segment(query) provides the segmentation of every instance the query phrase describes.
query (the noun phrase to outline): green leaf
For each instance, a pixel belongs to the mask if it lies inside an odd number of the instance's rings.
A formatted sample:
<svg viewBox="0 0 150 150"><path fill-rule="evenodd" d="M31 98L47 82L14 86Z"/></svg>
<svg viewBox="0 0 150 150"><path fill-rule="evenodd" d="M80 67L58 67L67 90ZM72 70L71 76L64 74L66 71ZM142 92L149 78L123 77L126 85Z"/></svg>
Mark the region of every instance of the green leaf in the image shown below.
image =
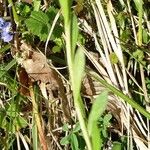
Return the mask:
<svg viewBox="0 0 150 150"><path fill-rule="evenodd" d="M68 124L65 123L62 128L63 131L69 131Z"/></svg>
<svg viewBox="0 0 150 150"><path fill-rule="evenodd" d="M73 132L70 137L71 143L71 149L74 150L79 150L79 146L77 137Z"/></svg>
<svg viewBox="0 0 150 150"><path fill-rule="evenodd" d="M56 25L53 31L53 33L51 39L54 40L57 38L60 38L63 32L63 31L62 27L57 24Z"/></svg>
<svg viewBox="0 0 150 150"><path fill-rule="evenodd" d="M57 12L59 11L53 7L50 7L47 11L46 13L45 13L41 11L32 11L32 12L29 19L26 20L25 23L28 29L32 34L37 36L39 37L41 41L46 41L47 38L52 24ZM53 33L51 37L52 40L55 40L55 38L60 38L62 34L63 29L62 28L60 25L60 24L57 23L53 31Z"/></svg>
<svg viewBox="0 0 150 150"><path fill-rule="evenodd" d="M6 71L10 70L16 63L17 62L16 59L14 59L10 61L4 69Z"/></svg>
<svg viewBox="0 0 150 150"><path fill-rule="evenodd" d="M27 27L32 33L33 34L37 36L39 36L39 38L43 41L45 41L47 38L50 27L49 19L47 15L44 12L40 11L33 11L31 14L30 18L25 21Z"/></svg>
<svg viewBox="0 0 150 150"><path fill-rule="evenodd" d="M143 29L143 42L144 44L148 44L149 40L149 38L148 31L145 29Z"/></svg>
<svg viewBox="0 0 150 150"><path fill-rule="evenodd" d="M16 125L20 127L20 128L24 128L28 125L26 120L22 117L21 116L17 116L15 119L15 121Z"/></svg>
<svg viewBox="0 0 150 150"><path fill-rule="evenodd" d="M0 53L2 53L6 51L11 48L11 45L9 44L5 45L4 46L0 48Z"/></svg>
<svg viewBox="0 0 150 150"><path fill-rule="evenodd" d="M65 24L68 24L69 22L70 16L70 12L72 1L73 0L59 0L61 6L63 17L64 15Z"/></svg>
<svg viewBox="0 0 150 150"><path fill-rule="evenodd" d="M61 47L58 46L54 46L52 49L53 52L56 53L61 51Z"/></svg>
<svg viewBox="0 0 150 150"><path fill-rule="evenodd" d="M81 130L79 122L77 122L73 130L73 133L75 133L79 131L80 130Z"/></svg>
<svg viewBox="0 0 150 150"><path fill-rule="evenodd" d="M0 108L0 127L2 127L4 123L3 123L5 119L6 115L6 112L4 108Z"/></svg>
<svg viewBox="0 0 150 150"><path fill-rule="evenodd" d="M112 150L122 150L122 144L121 143L116 141L117 142L113 142L113 146Z"/></svg>
<svg viewBox="0 0 150 150"><path fill-rule="evenodd" d="M4 74L8 72L7 71L11 69L16 63L16 59L13 59L13 60L9 62L3 70L0 70L0 78L3 77Z"/></svg>
<svg viewBox="0 0 150 150"><path fill-rule="evenodd" d="M58 41L58 39L61 40L63 39L60 39L61 36L63 31L63 27L61 25L60 27L60 22L61 18L59 16L59 19L58 19L54 29L53 32L52 36L51 37L52 40L56 42L56 46L57 45L61 47L60 45L60 41L59 44L55 41ZM48 15L50 26L51 26L58 12L58 11L59 10L54 7L50 7L46 12L47 17ZM61 45L62 45L62 41L61 41Z"/></svg>
<svg viewBox="0 0 150 150"><path fill-rule="evenodd" d="M72 37L71 36L72 40L71 38L72 48L72 53L73 51L72 55L74 56L74 54L76 46L77 43L79 30L78 29L78 24L76 15L72 14L72 22L71 29L72 35L71 33Z"/></svg>
<svg viewBox="0 0 150 150"><path fill-rule="evenodd" d="M108 127L110 125L110 121L112 117L112 115L110 114L106 114L103 119L103 122L104 126Z"/></svg>
<svg viewBox="0 0 150 150"><path fill-rule="evenodd" d="M73 90L75 99L78 99L81 87L81 83L84 70L85 64L85 57L82 49L80 48L79 47L75 55L73 70L74 75L75 79L74 77L74 82L73 86L74 84Z"/></svg>
<svg viewBox="0 0 150 150"><path fill-rule="evenodd" d="M100 76L95 73L90 72L92 73L88 74L94 78L94 79L98 81L109 90L111 91L123 100L128 103L134 108L136 109L142 114L150 120L150 113L147 111L141 106L139 104L135 102L136 101L132 99L126 95L116 88L110 84L108 83L104 80L99 77Z"/></svg>
<svg viewBox="0 0 150 150"><path fill-rule="evenodd" d="M133 57L137 58L138 61L142 61L143 60L145 56L144 57L144 52L138 49L134 52L133 53Z"/></svg>
<svg viewBox="0 0 150 150"><path fill-rule="evenodd" d="M104 138L108 138L108 134L107 129L105 126L102 130L102 134Z"/></svg>
<svg viewBox="0 0 150 150"><path fill-rule="evenodd" d="M31 18L38 22L43 23L46 25L48 25L49 19L48 17L44 12L40 11L32 11L30 18Z"/></svg>
<svg viewBox="0 0 150 150"><path fill-rule="evenodd" d="M30 14L32 10L32 7L25 3L21 2L17 2L16 5L16 10L17 12L20 16L20 21L19 19L20 23L24 17L25 18L29 17ZM22 17L23 17L23 18L22 19Z"/></svg>
<svg viewBox="0 0 150 150"><path fill-rule="evenodd" d="M15 117L18 116L19 110L18 105L14 102L13 101L7 110L7 115L11 117Z"/></svg>
<svg viewBox="0 0 150 150"><path fill-rule="evenodd" d="M97 125L97 122L100 117L104 111L107 105L107 101L108 93L109 92L105 91L103 92L97 97L92 106L92 108L89 116L88 123L88 131L90 136L92 140L93 149L97 150L100 149L100 148L102 145L101 139L102 140L100 137L100 133Z"/></svg>
<svg viewBox="0 0 150 150"><path fill-rule="evenodd" d="M142 6L143 8L142 4L143 6L143 1L141 0L134 0L134 2L136 6L136 7L139 12L142 11Z"/></svg>
<svg viewBox="0 0 150 150"><path fill-rule="evenodd" d="M69 144L70 140L70 135L63 137L60 141L61 146L62 145L66 145Z"/></svg>
<svg viewBox="0 0 150 150"><path fill-rule="evenodd" d="M84 150L86 145L85 140L83 137L84 136L78 136L79 149L80 150Z"/></svg>
<svg viewBox="0 0 150 150"><path fill-rule="evenodd" d="M117 64L119 61L117 56L113 51L111 54L110 52L109 58L110 56L110 60L112 64Z"/></svg>
<svg viewBox="0 0 150 150"><path fill-rule="evenodd" d="M92 146L93 150L99 150L102 146L102 141L103 141L101 136L100 131L97 125L97 121L94 121L93 124L93 129L91 137L92 142Z"/></svg>
<svg viewBox="0 0 150 150"><path fill-rule="evenodd" d="M62 47L63 45L62 39L59 37L60 38L55 38L54 41L57 46Z"/></svg>
<svg viewBox="0 0 150 150"><path fill-rule="evenodd" d="M10 131L12 135L14 133L16 132L16 126L14 120L11 118L9 118L9 123L8 120L5 126L6 130L9 134ZM7 119L8 119L8 118L7 117Z"/></svg>
<svg viewBox="0 0 150 150"><path fill-rule="evenodd" d="M142 18L144 13L143 8L143 1L141 0L134 0L134 2L136 6L138 13L138 45L141 46L142 44Z"/></svg>
<svg viewBox="0 0 150 150"><path fill-rule="evenodd" d="M34 11L39 11L41 3L41 0L34 0L33 3L34 7Z"/></svg>
<svg viewBox="0 0 150 150"><path fill-rule="evenodd" d="M50 20L48 20L52 23L55 17L58 12L58 8L57 10L56 8L52 6L53 7L49 7L49 8L46 12L46 14Z"/></svg>
<svg viewBox="0 0 150 150"><path fill-rule="evenodd" d="M128 27L127 29L123 30L121 36L121 40L125 42L129 40L130 40L131 35L131 31Z"/></svg>
<svg viewBox="0 0 150 150"><path fill-rule="evenodd" d="M33 124L32 128L32 132L33 146L33 150L38 150L38 137L37 124L35 122L35 117L33 117L32 125Z"/></svg>

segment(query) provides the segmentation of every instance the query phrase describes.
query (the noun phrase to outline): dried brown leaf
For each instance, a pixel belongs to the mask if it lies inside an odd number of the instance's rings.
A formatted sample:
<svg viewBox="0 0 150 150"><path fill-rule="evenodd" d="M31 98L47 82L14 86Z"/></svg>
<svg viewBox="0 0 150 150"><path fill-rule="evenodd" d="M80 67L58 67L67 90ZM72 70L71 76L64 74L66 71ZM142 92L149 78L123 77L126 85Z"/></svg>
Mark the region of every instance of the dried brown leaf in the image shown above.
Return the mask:
<svg viewBox="0 0 150 150"><path fill-rule="evenodd" d="M40 85L39 86L41 90L44 97L48 97L45 92L48 91L49 97L51 100L57 97L61 100L62 109L66 120L71 122L71 116L68 104L67 98L65 92L64 86L62 80L60 76L54 68L50 67L50 65L48 64L46 56L42 53L32 49L32 47L27 45L28 44L23 43L21 47L22 56L23 58L21 62L22 65L25 69L28 75L32 81L33 82L39 81Z"/></svg>
<svg viewBox="0 0 150 150"><path fill-rule="evenodd" d="M24 68L20 67L18 71L18 78L20 85L19 91L20 93L21 94L25 96L29 96L29 83L28 85L29 81L28 75Z"/></svg>

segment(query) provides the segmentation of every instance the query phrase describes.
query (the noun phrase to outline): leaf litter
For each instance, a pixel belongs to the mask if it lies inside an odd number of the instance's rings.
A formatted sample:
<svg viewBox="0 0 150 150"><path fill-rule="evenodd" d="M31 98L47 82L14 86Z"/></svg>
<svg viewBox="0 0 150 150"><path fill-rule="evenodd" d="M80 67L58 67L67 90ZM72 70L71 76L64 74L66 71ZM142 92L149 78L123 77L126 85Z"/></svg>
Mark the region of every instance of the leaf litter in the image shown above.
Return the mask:
<svg viewBox="0 0 150 150"><path fill-rule="evenodd" d="M19 59L19 62L25 70L28 76L28 77L31 81L32 82L37 82L42 93L45 99L54 100L56 96L56 92L58 94L57 96L60 100L61 98L61 106L66 120L70 122L72 122L70 112L66 95L62 79L58 73L54 68L50 67L50 65L48 62L46 57L42 52L34 50L31 46L26 44L27 43L23 43L20 47L21 55L22 59ZM25 93L25 90L23 89L24 91L21 92ZM27 85L29 83L23 83Z"/></svg>

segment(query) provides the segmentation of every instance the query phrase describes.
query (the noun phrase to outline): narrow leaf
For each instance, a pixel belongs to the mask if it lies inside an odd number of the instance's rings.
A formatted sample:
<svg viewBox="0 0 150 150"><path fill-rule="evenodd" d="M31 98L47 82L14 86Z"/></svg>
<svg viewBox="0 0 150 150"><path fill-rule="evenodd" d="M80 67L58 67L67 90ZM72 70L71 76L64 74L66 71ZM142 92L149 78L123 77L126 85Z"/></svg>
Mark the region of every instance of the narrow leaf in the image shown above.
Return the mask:
<svg viewBox="0 0 150 150"><path fill-rule="evenodd" d="M62 10L62 13L64 17L65 23L66 24L68 24L70 16L70 12L72 1L73 0L64 0L66 1L62 0L59 0Z"/></svg>
<svg viewBox="0 0 150 150"><path fill-rule="evenodd" d="M37 126L35 122L35 117L33 117L33 123L31 124L33 124L32 128L32 132L33 144L33 150L38 150L38 139Z"/></svg>
<svg viewBox="0 0 150 150"><path fill-rule="evenodd" d="M88 131L90 136L92 140L93 149L100 149L102 141L101 143L102 138L101 140L100 135L100 134L97 124L97 122L100 117L104 111L106 107L107 103L107 99L108 93L109 92L105 91L99 95L94 102L92 106L92 108L89 116L88 125Z"/></svg>
<svg viewBox="0 0 150 150"><path fill-rule="evenodd" d="M74 69L73 67L74 73L74 77L75 77L73 82L75 83L73 85L75 86L73 87L74 95L75 99L78 99L79 93L80 93L81 85L82 78L84 70L85 62L85 57L82 49L80 48L79 47L75 55L74 64Z"/></svg>
<svg viewBox="0 0 150 150"><path fill-rule="evenodd" d="M78 24L76 15L73 14L72 17L73 15L72 20L72 24L71 28L72 34L71 33L72 37L71 36L72 42L71 40L72 43L72 53L73 51L72 55L74 56L74 53L76 46L77 43L79 30L78 29Z"/></svg>
<svg viewBox="0 0 150 150"><path fill-rule="evenodd" d="M134 0L134 2L138 11L142 11L142 9L143 1L141 0Z"/></svg>
<svg viewBox="0 0 150 150"><path fill-rule="evenodd" d="M79 147L77 146L79 146L77 137L73 132L71 135L71 140L70 138L71 142L71 146L72 150L79 150Z"/></svg>
<svg viewBox="0 0 150 150"><path fill-rule="evenodd" d="M16 64L16 59L14 59L10 62L9 62L3 70L0 70L0 74L1 72L0 77L0 78L9 70Z"/></svg>
<svg viewBox="0 0 150 150"><path fill-rule="evenodd" d="M94 73L90 73L90 75L102 84L104 85L102 86L104 86L115 94L119 97L123 100L128 103L134 108L136 109L142 114L150 120L150 113L147 111L141 106L132 99L126 95L118 89L113 86L105 81L106 80L101 79L98 75Z"/></svg>

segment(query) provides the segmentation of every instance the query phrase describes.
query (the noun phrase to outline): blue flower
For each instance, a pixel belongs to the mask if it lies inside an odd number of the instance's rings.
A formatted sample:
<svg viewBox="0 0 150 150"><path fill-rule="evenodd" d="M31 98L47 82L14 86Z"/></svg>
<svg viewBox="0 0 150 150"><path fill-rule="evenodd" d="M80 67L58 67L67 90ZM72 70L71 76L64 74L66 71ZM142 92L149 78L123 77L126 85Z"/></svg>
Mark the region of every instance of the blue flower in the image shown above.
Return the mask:
<svg viewBox="0 0 150 150"><path fill-rule="evenodd" d="M5 23L4 19L2 18L0 18L0 31L2 29Z"/></svg>
<svg viewBox="0 0 150 150"><path fill-rule="evenodd" d="M0 18L0 38L5 42L10 42L13 38L13 34L10 32L11 24L10 22L6 22L3 18Z"/></svg>
<svg viewBox="0 0 150 150"><path fill-rule="evenodd" d="M1 35L1 40L2 38L4 42L9 42L13 39L13 35L11 33L7 32L2 32Z"/></svg>

